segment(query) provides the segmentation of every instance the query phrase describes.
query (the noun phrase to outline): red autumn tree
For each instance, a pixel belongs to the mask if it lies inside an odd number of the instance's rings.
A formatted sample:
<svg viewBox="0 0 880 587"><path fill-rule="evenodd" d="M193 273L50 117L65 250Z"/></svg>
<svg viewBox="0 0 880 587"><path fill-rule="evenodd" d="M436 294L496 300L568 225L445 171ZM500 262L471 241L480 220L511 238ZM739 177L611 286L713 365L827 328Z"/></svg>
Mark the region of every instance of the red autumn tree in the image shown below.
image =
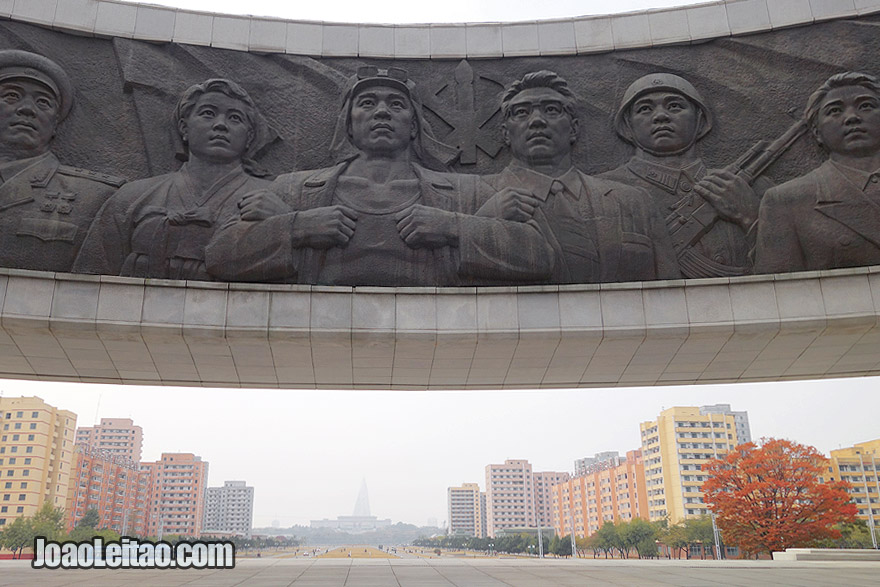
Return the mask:
<svg viewBox="0 0 880 587"><path fill-rule="evenodd" d="M762 439L760 448L753 443L744 443L727 455L704 464L702 468L709 476L702 486L706 502L715 514L725 542L749 553L781 551L787 548L808 547L819 539L839 537L839 532L832 527L836 523L854 520L857 509L847 492L848 483L841 481L820 482L819 477L827 472L826 460L815 448L786 440Z"/></svg>

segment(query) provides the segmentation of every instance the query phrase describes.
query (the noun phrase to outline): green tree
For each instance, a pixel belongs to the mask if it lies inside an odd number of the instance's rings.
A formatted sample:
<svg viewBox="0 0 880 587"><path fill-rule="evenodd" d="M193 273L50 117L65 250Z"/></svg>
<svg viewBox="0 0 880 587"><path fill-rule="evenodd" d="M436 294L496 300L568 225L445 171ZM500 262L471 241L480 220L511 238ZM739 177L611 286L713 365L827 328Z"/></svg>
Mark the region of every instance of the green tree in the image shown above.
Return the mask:
<svg viewBox="0 0 880 587"><path fill-rule="evenodd" d="M688 548L690 543L689 540L687 530L683 524L676 524L667 528L662 534L660 538L663 543L675 553L673 558L680 558L683 552L685 557L689 557L689 553Z"/></svg>
<svg viewBox="0 0 880 587"><path fill-rule="evenodd" d="M617 526L611 522L605 522L594 535L595 537L595 546L605 553L605 559L616 550L625 558L624 545L619 534Z"/></svg>
<svg viewBox="0 0 880 587"><path fill-rule="evenodd" d="M91 529L97 528L100 522L100 516L98 510L94 508L88 508L80 520L76 523L76 527L93 528Z"/></svg>
<svg viewBox="0 0 880 587"><path fill-rule="evenodd" d="M65 521L64 509L54 507L51 503L45 502L31 520L32 528L34 537L39 536L45 537L49 540L61 540L66 538Z"/></svg>
<svg viewBox="0 0 880 587"><path fill-rule="evenodd" d="M652 557L656 556L657 552L656 540L657 538L657 528L648 522L639 518L636 518L628 522L620 523L618 531L622 542L627 551L635 550L638 554L639 558Z"/></svg>
<svg viewBox="0 0 880 587"><path fill-rule="evenodd" d="M690 518L684 521L684 525L689 545L701 544L701 557L705 559L705 554L707 549L713 553L713 558L715 557L713 545L714 545L714 533L710 516L702 516L697 518Z"/></svg>
<svg viewBox="0 0 880 587"><path fill-rule="evenodd" d="M34 541L34 536L32 520L28 518L19 517L9 524L5 528L0 534L0 546L13 551L13 558L20 558L22 552L24 548L32 546Z"/></svg>

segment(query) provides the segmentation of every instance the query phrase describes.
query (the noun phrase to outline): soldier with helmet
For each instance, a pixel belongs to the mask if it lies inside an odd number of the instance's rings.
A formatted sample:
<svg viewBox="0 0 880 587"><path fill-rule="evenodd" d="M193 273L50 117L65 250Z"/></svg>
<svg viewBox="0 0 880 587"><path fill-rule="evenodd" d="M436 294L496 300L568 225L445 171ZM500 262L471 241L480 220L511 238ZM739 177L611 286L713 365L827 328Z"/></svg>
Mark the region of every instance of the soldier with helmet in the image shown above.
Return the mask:
<svg viewBox="0 0 880 587"><path fill-rule="evenodd" d="M599 176L646 189L652 197L672 236L682 275L687 278L749 275L754 270L750 256L759 204L759 197L745 179L728 169L709 172L698 154L697 143L712 129L712 115L701 95L691 83L675 74L653 73L636 80L627 88L615 118L615 130L621 138L634 145L636 152L626 164Z"/></svg>
<svg viewBox="0 0 880 587"><path fill-rule="evenodd" d="M58 125L68 116L74 103L74 88L68 76L58 64L41 55L19 50L1 50L0 55L0 266L64 272L69 271L92 220L106 199L123 183L123 179L61 164L50 149Z"/></svg>

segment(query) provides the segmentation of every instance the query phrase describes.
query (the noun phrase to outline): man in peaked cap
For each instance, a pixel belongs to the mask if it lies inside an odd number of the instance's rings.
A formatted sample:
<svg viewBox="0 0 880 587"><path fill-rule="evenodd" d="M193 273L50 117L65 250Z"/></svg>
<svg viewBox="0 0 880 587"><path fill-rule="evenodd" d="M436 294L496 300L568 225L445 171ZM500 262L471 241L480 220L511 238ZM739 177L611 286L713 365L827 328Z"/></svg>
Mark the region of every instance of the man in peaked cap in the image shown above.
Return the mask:
<svg viewBox="0 0 880 587"><path fill-rule="evenodd" d="M728 170L708 172L697 151L697 143L712 129L712 117L704 99L691 83L675 74L653 73L636 80L627 88L615 118L615 130L621 138L635 146L636 153L626 164L599 176L646 189L652 197L672 236L682 275L687 278L736 276L752 273L750 255L760 199L745 180ZM701 206L705 200L710 206Z"/></svg>
<svg viewBox="0 0 880 587"><path fill-rule="evenodd" d="M62 165L49 149L58 125L67 117L74 103L74 89L68 76L56 63L40 55L18 50L1 50L0 55L0 266L52 271L69 271L92 220L103 203L123 181L111 176Z"/></svg>

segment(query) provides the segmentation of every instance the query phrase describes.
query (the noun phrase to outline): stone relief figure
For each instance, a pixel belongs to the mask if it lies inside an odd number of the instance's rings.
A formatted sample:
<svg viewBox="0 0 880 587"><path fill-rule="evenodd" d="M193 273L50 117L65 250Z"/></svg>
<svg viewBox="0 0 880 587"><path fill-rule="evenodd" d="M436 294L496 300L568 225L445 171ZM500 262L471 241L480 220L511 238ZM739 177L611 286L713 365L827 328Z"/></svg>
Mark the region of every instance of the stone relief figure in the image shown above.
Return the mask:
<svg viewBox="0 0 880 587"><path fill-rule="evenodd" d="M743 176L730 169L709 172L698 154L697 143L712 130L712 115L703 98L690 82L676 75L665 73L653 73L636 80L626 90L615 118L615 129L619 136L636 147L635 155L625 164L600 176L646 189L666 223L673 240L681 271L685 278L749 275L754 269L749 255L754 239L753 227L758 215L759 197Z"/></svg>
<svg viewBox="0 0 880 587"><path fill-rule="evenodd" d="M502 96L503 137L511 152L512 161L501 173L483 177L497 193L478 212L511 220L535 222L554 250L555 262L551 279L552 283L588 283L666 279L680 277L670 238L662 221L644 191L619 183L586 175L573 167L571 153L578 136L579 122L575 97L564 79L551 71L540 71L527 74L507 87Z"/></svg>
<svg viewBox="0 0 880 587"><path fill-rule="evenodd" d="M831 76L808 100L805 116L814 137L829 156L827 161L809 173L768 190L761 203L755 256L756 272L768 273L826 269L880 264L880 80L865 73L847 72Z"/></svg>
<svg viewBox="0 0 880 587"><path fill-rule="evenodd" d="M101 205L124 181L113 176L62 165L50 149L59 124L68 116L74 103L74 88L67 74L58 64L41 55L17 50L1 50L0 55L0 182L0 266L52 271L70 271L91 222Z"/></svg>
<svg viewBox="0 0 880 587"><path fill-rule="evenodd" d="M279 177L268 190L247 195L237 204L241 216L219 232L207 249L208 270L221 280L290 281L311 284L401 286L434 286L459 284L462 275L488 281L512 276L538 280L549 275L553 255L540 233L532 225L473 216L479 202L486 200L479 177L437 171L445 167L442 144L435 140L424 118L415 85L404 69L365 66L348 82L331 149L339 164L328 168L290 173Z"/></svg>
<svg viewBox="0 0 880 587"><path fill-rule="evenodd" d="M75 264L76 272L175 279L208 280L212 278L205 269L204 247L224 220L221 215L227 201L236 201L246 193L266 187L271 182L253 175L262 173L249 157L261 147L267 127L254 102L243 88L234 82L222 79L211 79L186 89L174 112L175 126L187 159L178 171L129 183L112 196L98 213Z"/></svg>

